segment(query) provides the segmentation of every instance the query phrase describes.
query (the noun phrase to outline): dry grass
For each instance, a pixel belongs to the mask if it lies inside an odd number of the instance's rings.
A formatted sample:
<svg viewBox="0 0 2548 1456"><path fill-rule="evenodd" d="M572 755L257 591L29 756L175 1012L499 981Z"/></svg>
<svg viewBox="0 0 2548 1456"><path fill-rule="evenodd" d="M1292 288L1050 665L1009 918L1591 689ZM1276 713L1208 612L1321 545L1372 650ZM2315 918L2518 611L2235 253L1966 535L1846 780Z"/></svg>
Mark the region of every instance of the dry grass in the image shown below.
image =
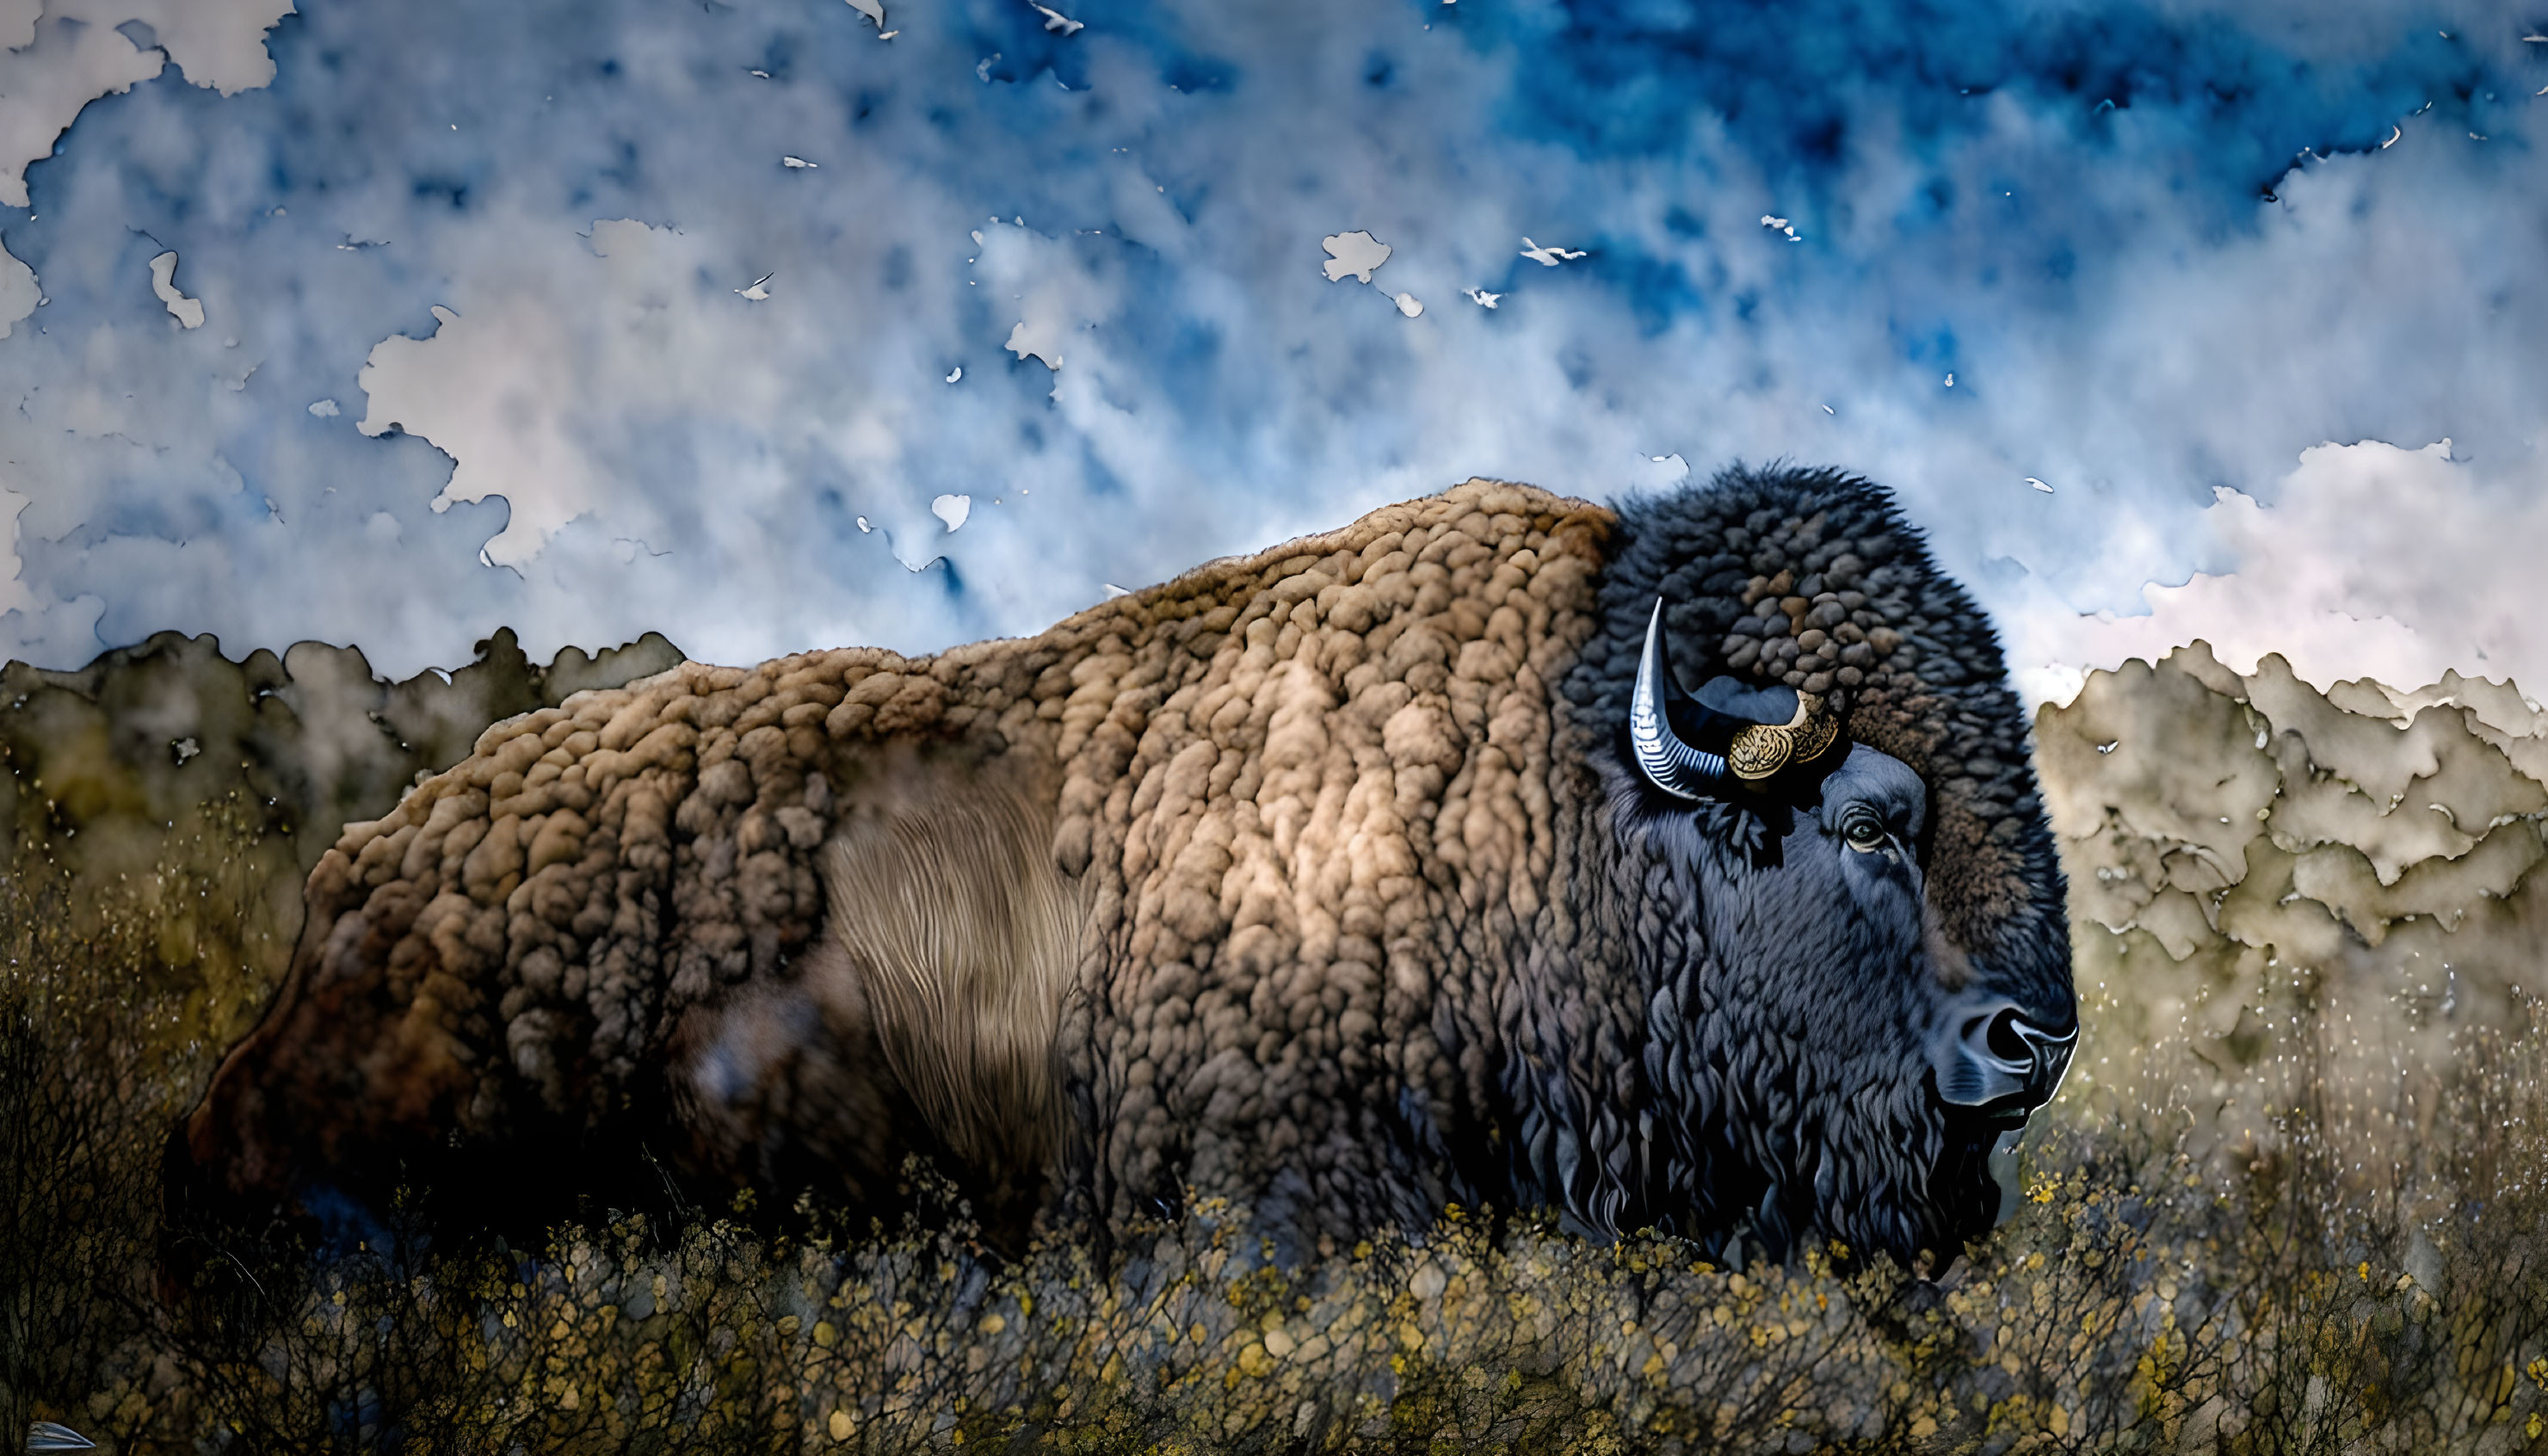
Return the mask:
<svg viewBox="0 0 2548 1456"><path fill-rule="evenodd" d="M2081 1080L2027 1142L2017 1213L1935 1283L1883 1267L1843 1274L1821 1253L1793 1267L1729 1271L1663 1237L1595 1247L1537 1226L1452 1218L1420 1239L1379 1239L1296 1270L1269 1265L1230 1210L1206 1207L1131 1241L1103 1266L1069 1242L1007 1263L975 1253L956 1210L892 1229L840 1228L809 1208L780 1234L748 1207L676 1219L600 1213L528 1249L429 1245L410 1234L330 1255L227 1235L174 1306L154 1291L160 1137L210 1069L202 1027L232 1016L162 953L178 906L198 924L260 914L262 886L176 867L75 916L43 864L20 865L0 888L0 1429L57 1418L120 1451L700 1452L989 1450L1115 1451L2505 1451L2548 1448L2548 1045L2538 1024L2452 1033L2447 1064L2400 1067L2392 1086L2337 1085L2331 1016L2305 979L2282 989L2249 1074L2272 1125L2232 1147L2177 1088L2217 1086L2188 1042L2133 1047L2131 1076ZM174 858L188 865L255 862L211 832ZM2121 1003L2090 997L2092 1046Z"/></svg>

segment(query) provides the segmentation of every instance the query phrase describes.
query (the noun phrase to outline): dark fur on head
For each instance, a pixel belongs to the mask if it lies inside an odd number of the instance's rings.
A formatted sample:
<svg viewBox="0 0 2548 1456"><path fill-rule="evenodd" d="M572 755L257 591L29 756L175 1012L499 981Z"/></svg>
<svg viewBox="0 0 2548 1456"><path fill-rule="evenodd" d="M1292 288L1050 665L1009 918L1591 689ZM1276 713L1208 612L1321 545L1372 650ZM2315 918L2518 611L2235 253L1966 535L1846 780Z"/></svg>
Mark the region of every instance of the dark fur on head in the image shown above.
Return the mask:
<svg viewBox="0 0 2548 1456"><path fill-rule="evenodd" d="M2059 870L2027 755L2026 728L1986 617L1936 566L1883 490L1840 472L1735 468L1709 486L1625 505L1599 589L1599 624L1560 694L1601 786L1599 818L1609 871L1588 882L1584 919L1618 926L1608 945L1637 967L1621 979L1642 993L1643 1027L1618 1029L1639 1046L1632 1120L1601 1109L1602 1096L1550 1097L1545 1083L1514 1086L1525 1119L1574 1123L1548 1144L1564 1151L1520 1172L1574 1219L1600 1232L1660 1222L1715 1244L1740 1233L1780 1252L1809 1234L1907 1259L1924 1250L1946 1256L1989 1227L1997 1198L1985 1162L1996 1131L1939 1103L1926 1053L1950 997L1986 991L2074 1017ZM1660 595L1684 687L1723 674L1827 694L1847 716L1847 766L1773 793L1692 805L1656 792L1630 764L1621 730L1649 613ZM1889 863L1846 848L1836 820L1853 801L1900 816L1903 853Z"/></svg>

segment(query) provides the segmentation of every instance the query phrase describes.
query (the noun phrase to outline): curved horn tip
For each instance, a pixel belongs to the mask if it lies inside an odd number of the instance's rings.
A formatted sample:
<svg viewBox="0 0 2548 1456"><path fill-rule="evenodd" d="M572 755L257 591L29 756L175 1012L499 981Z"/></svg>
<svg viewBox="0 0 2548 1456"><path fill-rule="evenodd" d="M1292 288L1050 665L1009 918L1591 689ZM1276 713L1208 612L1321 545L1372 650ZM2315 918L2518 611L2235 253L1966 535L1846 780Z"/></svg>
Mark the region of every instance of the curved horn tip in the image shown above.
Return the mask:
<svg viewBox="0 0 2548 1456"><path fill-rule="evenodd" d="M1722 785L1729 771L1723 758L1684 743L1672 727L1665 706L1670 697L1682 695L1667 662L1663 632L1663 598L1659 596L1650 620L1631 698L1629 720L1632 754L1640 771L1655 787L1679 798L1695 800Z"/></svg>

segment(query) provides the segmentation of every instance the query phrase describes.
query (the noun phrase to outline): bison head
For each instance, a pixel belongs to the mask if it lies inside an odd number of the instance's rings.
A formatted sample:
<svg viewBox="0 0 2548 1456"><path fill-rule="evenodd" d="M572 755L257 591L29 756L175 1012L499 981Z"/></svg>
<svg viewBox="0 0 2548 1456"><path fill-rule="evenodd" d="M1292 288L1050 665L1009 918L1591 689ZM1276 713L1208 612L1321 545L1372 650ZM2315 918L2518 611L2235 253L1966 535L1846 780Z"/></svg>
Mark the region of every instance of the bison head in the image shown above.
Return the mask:
<svg viewBox="0 0 2548 1456"><path fill-rule="evenodd" d="M1747 1236L1779 1253L1807 1234L1903 1259L1948 1254L1991 1226L2001 1201L1989 1160L2058 1085L2078 1034L2058 870L2026 758L2024 728L1981 612L1934 568L1883 493L1845 476L1733 473L1710 490L1624 511L1601 622L1577 684L1606 808L1612 917L1640 928L1622 939L1646 997L1638 1146L1605 1169L1582 1155L1550 1179L1568 1210L1595 1228L1659 1222L1716 1243ZM1693 692L1675 670L1672 626L1702 635L1716 651L1691 654Z"/></svg>

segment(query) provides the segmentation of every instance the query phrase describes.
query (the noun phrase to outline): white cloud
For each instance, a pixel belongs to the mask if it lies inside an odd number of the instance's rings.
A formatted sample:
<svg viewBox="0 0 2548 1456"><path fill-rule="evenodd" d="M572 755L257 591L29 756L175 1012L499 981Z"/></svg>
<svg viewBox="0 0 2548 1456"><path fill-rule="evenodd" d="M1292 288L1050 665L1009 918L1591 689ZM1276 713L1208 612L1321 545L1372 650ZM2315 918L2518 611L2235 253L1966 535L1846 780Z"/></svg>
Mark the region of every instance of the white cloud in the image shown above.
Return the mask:
<svg viewBox="0 0 2548 1456"><path fill-rule="evenodd" d="M34 314L42 295L36 277L27 265L9 253L4 243L0 243L0 341L8 338L15 325Z"/></svg>
<svg viewBox="0 0 2548 1456"><path fill-rule="evenodd" d="M588 246L549 234L504 247L505 266L476 281L467 312L434 305L435 332L422 339L395 335L374 346L357 382L370 401L359 430L376 437L393 424L431 441L457 463L433 508L502 497L511 511L505 529L484 545L492 564L519 569L564 525L613 500L600 460L609 446L593 433L684 402L767 387L774 361L744 362L752 344L710 320L701 306L697 244L678 231L628 220L594 222Z"/></svg>
<svg viewBox="0 0 2548 1456"><path fill-rule="evenodd" d="M2535 465L2491 474L2451 459L2448 440L2413 451L2375 441L2315 446L2271 492L2271 503L2224 487L2205 517L2233 568L2195 576L2180 586L2148 586L2145 615L2027 613L2013 637L2032 696L2067 700L2083 668L2114 667L2130 657L2153 661L2170 649L2201 638L2232 669L2246 674L2267 653L2281 653L2299 677L2319 686L2366 676L2403 687L2421 686L2453 669L2470 678L2511 679L2534 692L2548 682L2548 613L2540 610L2540 565L2548 534L2548 487Z"/></svg>
<svg viewBox="0 0 2548 1456"><path fill-rule="evenodd" d="M1321 240L1322 247L1329 256L1321 266L1328 282L1338 282L1349 276L1367 285L1372 282L1374 271L1389 260L1393 250L1391 245L1380 241L1366 229L1324 236Z"/></svg>
<svg viewBox="0 0 2548 1456"><path fill-rule="evenodd" d="M1059 324L1047 315L1033 322L1023 319L1015 324L1003 347L1022 360L1029 357L1036 358L1049 370L1058 371L1062 362Z"/></svg>
<svg viewBox="0 0 2548 1456"><path fill-rule="evenodd" d="M0 206L25 208L31 205L24 175L28 163L50 156L56 139L92 100L128 90L134 84L156 76L164 64L160 52L141 50L113 27L66 23L60 15L47 15L38 23L33 44L0 52Z"/></svg>
<svg viewBox="0 0 2548 1456"><path fill-rule="evenodd" d="M1017 224L992 224L988 233L979 237L975 273L994 299L1006 297L1019 316L1002 346L1019 359L1036 358L1049 370L1059 371L1064 361L1064 340L1083 331L1091 320L1109 311L1111 292L1088 277L1064 243Z"/></svg>
<svg viewBox="0 0 2548 1456"><path fill-rule="evenodd" d="M511 508L505 530L483 544L488 559L497 565L517 566L531 557L557 529L592 507L600 497L599 484L552 391L554 370L573 356L538 299L517 296L464 317L440 305L432 309L437 330L422 339L395 336L375 345L357 379L370 404L357 429L375 437L394 425L433 442L456 462L450 481L433 502L436 510L500 495Z"/></svg>
<svg viewBox="0 0 2548 1456"><path fill-rule="evenodd" d="M89 102L158 76L164 59L176 62L191 82L228 95L269 84L275 69L262 37L283 15L293 12L292 0L55 0L47 7L35 0L13 0L0 16L0 206L28 207L24 167L50 154L55 140ZM117 29L136 20L151 27L156 47L144 50Z"/></svg>
<svg viewBox="0 0 2548 1456"><path fill-rule="evenodd" d="M180 259L177 252L169 250L152 257L148 264L154 294L161 302L170 316L183 327L189 329L200 327L205 320L205 310L200 300L189 297L174 285L174 275Z"/></svg>
<svg viewBox="0 0 2548 1456"><path fill-rule="evenodd" d="M105 30L138 21L148 26L157 45L193 84L228 95L269 85L276 70L263 35L295 8L292 0L51 0L49 12L79 19Z"/></svg>

